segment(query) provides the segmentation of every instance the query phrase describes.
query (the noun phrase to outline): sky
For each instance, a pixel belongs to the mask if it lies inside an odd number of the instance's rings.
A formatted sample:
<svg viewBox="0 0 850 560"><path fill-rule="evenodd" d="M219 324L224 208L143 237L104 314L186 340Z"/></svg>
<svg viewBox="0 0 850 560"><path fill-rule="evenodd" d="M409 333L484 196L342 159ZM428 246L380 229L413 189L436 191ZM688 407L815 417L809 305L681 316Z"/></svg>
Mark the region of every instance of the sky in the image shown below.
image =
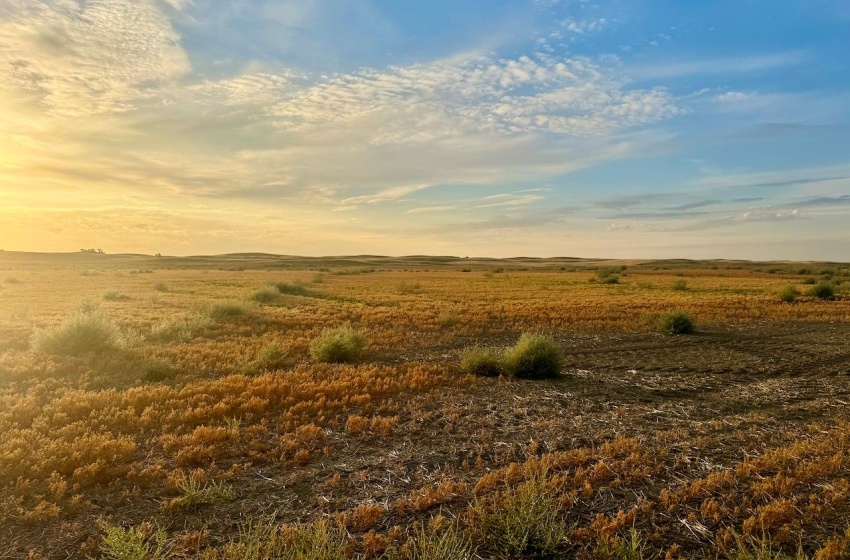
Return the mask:
<svg viewBox="0 0 850 560"><path fill-rule="evenodd" d="M0 0L0 249L73 252L83 248L176 255L254 252L317 256L349 254L643 258L722 258L850 261L850 3L836 0L294 0Z"/></svg>

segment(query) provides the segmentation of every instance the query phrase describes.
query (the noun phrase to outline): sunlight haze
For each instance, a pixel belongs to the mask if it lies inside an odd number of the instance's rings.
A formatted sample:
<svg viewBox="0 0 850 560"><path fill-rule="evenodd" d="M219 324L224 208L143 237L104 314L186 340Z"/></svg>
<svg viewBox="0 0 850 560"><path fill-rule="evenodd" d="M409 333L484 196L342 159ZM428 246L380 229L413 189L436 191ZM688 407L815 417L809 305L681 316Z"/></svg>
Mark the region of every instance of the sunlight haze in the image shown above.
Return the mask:
<svg viewBox="0 0 850 560"><path fill-rule="evenodd" d="M426 254L505 256L657 257L850 260L850 69L848 65L850 10L835 1L490 0L421 2L298 0L0 0L0 249L67 252L95 246L106 251L178 255L257 251L297 255Z"/></svg>

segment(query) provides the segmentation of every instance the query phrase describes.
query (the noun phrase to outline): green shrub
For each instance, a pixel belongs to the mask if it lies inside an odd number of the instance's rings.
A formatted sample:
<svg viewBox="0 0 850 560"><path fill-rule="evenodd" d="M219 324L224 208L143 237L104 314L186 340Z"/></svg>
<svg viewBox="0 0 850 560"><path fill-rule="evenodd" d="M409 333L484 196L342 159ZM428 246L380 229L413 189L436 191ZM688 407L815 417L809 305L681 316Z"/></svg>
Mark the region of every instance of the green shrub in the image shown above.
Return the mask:
<svg viewBox="0 0 850 560"><path fill-rule="evenodd" d="M545 335L527 333L522 335L515 346L507 350L504 356L504 368L512 375L519 378L537 379L557 377L563 367L563 358L560 350L553 338Z"/></svg>
<svg viewBox="0 0 850 560"><path fill-rule="evenodd" d="M795 286L787 286L781 290L778 294L778 298L783 302L789 303L793 303L797 299L799 292Z"/></svg>
<svg viewBox="0 0 850 560"><path fill-rule="evenodd" d="M605 284L619 284L619 280L620 280L619 276L614 275L610 275L608 276L603 277L605 278L600 279L600 283Z"/></svg>
<svg viewBox="0 0 850 560"><path fill-rule="evenodd" d="M557 553L562 552L569 544L570 527L559 517L558 500L547 491L545 480L533 479L523 483L517 487L509 489L497 499L487 502L477 501L473 507L481 539L488 550L503 558L554 558Z"/></svg>
<svg viewBox="0 0 850 560"><path fill-rule="evenodd" d="M816 279L809 277L811 278L807 278L802 281L802 284L807 285L813 285L817 283Z"/></svg>
<svg viewBox="0 0 850 560"><path fill-rule="evenodd" d="M678 280L673 284L672 289L676 291L686 291L689 289L686 281L684 280Z"/></svg>
<svg viewBox="0 0 850 560"><path fill-rule="evenodd" d="M249 298L259 303L271 303L277 300L281 293L276 286L266 286L255 291Z"/></svg>
<svg viewBox="0 0 850 560"><path fill-rule="evenodd" d="M148 382L159 382L174 378L176 376L176 372L172 366L163 362L147 362L144 367L144 371L142 376L142 380Z"/></svg>
<svg viewBox="0 0 850 560"><path fill-rule="evenodd" d="M415 531L404 548L404 554L399 554L396 550L388 551L387 560L394 560L400 558L407 560L472 560L475 551L471 543L454 524L443 530L430 530L421 524L416 527Z"/></svg>
<svg viewBox="0 0 850 560"><path fill-rule="evenodd" d="M250 362L243 368L243 372L248 375L254 375L283 368L287 362L288 353L285 347L276 342L272 342L260 349L255 359Z"/></svg>
<svg viewBox="0 0 850 560"><path fill-rule="evenodd" d="M100 556L106 560L164 560L168 559L167 550L167 534L163 529L155 528L152 532L134 527L125 529L119 526L108 526L104 532L103 540L100 546Z"/></svg>
<svg viewBox="0 0 850 560"><path fill-rule="evenodd" d="M189 510L194 509L202 505L210 504L219 502L232 501L235 497L235 491L232 485L221 482L211 482L207 481L203 482L192 476L184 475L177 484L180 496L171 501L171 506Z"/></svg>
<svg viewBox="0 0 850 560"><path fill-rule="evenodd" d="M673 311L664 316L659 323L659 329L664 333L673 335L690 334L695 331L695 324L692 318L684 311Z"/></svg>
<svg viewBox="0 0 850 560"><path fill-rule="evenodd" d="M248 311L248 307L244 303L236 301L231 301L214 304L208 308L207 314L211 319L220 320L227 319L245 315Z"/></svg>
<svg viewBox="0 0 850 560"><path fill-rule="evenodd" d="M368 342L365 336L360 332L349 327L339 327L324 330L312 343L310 349L311 356L317 361L341 363L349 363L357 361L362 358Z"/></svg>
<svg viewBox="0 0 850 560"><path fill-rule="evenodd" d="M460 367L463 372L479 376L492 377L496 377L504 373L503 359L502 352L494 348L475 346L464 350L461 357Z"/></svg>
<svg viewBox="0 0 850 560"><path fill-rule="evenodd" d="M46 354L63 355L76 355L88 352L101 352L127 346L126 341L121 331L111 322L107 318L96 312L88 313L81 312L74 315L60 325L44 329L35 333L31 340L31 345L34 351Z"/></svg>
<svg viewBox="0 0 850 560"><path fill-rule="evenodd" d="M226 545L218 559L223 560L338 560L350 557L348 535L341 529L332 526L324 520L311 524L303 524L279 527L272 519L261 519L242 526L238 538Z"/></svg>
<svg viewBox="0 0 850 560"><path fill-rule="evenodd" d="M830 283L824 282L816 284L808 291L808 295L815 297L819 299L829 300L834 299L835 294L835 290L834 286Z"/></svg>
<svg viewBox="0 0 850 560"><path fill-rule="evenodd" d="M282 294L291 295L298 295L303 296L308 294L307 290L301 283L297 282L287 282L283 281L275 284L276 289Z"/></svg>

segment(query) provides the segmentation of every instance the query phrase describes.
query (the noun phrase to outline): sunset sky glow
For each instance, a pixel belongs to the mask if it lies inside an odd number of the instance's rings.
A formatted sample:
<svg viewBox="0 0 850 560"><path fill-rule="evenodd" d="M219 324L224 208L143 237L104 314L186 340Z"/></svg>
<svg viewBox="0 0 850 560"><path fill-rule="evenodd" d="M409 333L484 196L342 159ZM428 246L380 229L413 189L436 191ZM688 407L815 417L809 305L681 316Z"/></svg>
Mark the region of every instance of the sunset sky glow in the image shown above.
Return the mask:
<svg viewBox="0 0 850 560"><path fill-rule="evenodd" d="M416 2L381 0L0 0L0 249L62 252L97 246L111 253L214 254L249 251L304 255L339 254L732 258L850 260L850 3L825 0L676 1L672 0L487 0Z"/></svg>

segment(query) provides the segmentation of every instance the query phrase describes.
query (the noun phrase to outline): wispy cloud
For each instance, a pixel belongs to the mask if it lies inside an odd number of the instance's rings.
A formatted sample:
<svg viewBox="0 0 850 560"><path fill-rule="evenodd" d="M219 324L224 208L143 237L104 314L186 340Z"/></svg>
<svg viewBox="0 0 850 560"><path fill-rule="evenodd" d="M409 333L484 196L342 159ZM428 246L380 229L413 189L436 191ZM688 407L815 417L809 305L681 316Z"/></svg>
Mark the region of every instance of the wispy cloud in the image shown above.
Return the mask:
<svg viewBox="0 0 850 560"><path fill-rule="evenodd" d="M661 63L634 67L627 70L629 75L639 80L653 80L675 78L697 75L725 75L748 74L803 64L810 59L809 53L805 51L787 51L783 52L755 55L748 55L732 57L678 60L668 60Z"/></svg>

